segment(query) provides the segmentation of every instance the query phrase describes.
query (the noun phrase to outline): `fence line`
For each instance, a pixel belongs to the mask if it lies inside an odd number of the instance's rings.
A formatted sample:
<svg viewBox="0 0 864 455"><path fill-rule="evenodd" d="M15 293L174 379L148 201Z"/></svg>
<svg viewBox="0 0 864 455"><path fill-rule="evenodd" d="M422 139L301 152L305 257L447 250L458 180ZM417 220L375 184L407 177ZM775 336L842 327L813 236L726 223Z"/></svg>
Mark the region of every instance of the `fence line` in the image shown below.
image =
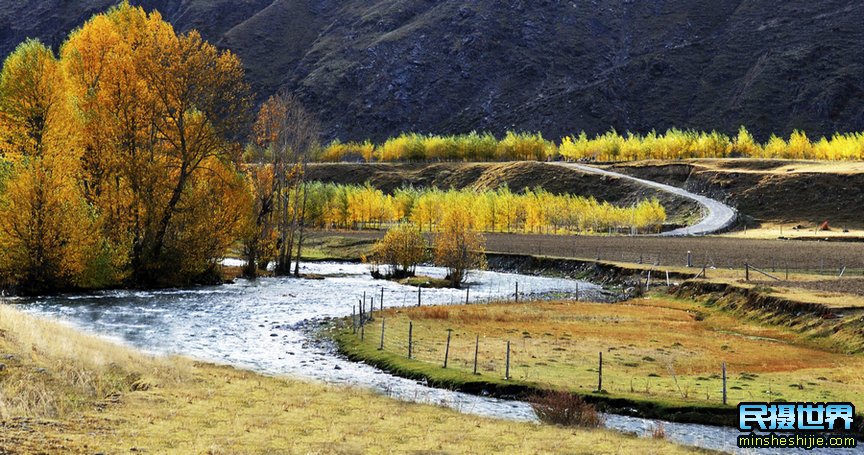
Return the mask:
<svg viewBox="0 0 864 455"><path fill-rule="evenodd" d="M464 338L464 334L448 328L436 337L431 332L419 332L427 337L420 339L416 321L410 320L404 324L396 323L386 324L383 317L378 332L369 335L379 335L377 349L402 354L405 358L426 363L436 363L443 360L443 368L455 368L477 376L491 375L506 380L531 381L541 381L567 377L566 383L581 382L585 392L617 392L652 396L659 395L687 400L692 395L704 392L707 401L726 405L730 399L730 391L735 391L739 400L754 399L753 395L744 391L739 387L728 388L728 365L726 361L719 362L716 373L708 377L688 377L683 389L671 364L671 378L652 373L638 379L645 381L643 389L627 371L627 363L613 355L611 362L604 358L604 352L615 352L615 346L610 346L591 361L589 354L577 351L575 357L571 355L564 365L567 371L593 373L595 383L589 386L590 376L575 374L572 378L559 374L553 377L542 377L543 368L534 368L526 362L536 358L540 348L523 337L521 345L512 340L496 339L494 343L482 341L487 338L479 333ZM359 328L360 341L364 344L364 328L367 322ZM694 383L704 382L711 379L718 382L694 387ZM407 339L399 337L398 333L409 334ZM747 372L741 372L741 377L747 378ZM565 349L558 347L559 353ZM662 366L658 364L655 372Z"/></svg>

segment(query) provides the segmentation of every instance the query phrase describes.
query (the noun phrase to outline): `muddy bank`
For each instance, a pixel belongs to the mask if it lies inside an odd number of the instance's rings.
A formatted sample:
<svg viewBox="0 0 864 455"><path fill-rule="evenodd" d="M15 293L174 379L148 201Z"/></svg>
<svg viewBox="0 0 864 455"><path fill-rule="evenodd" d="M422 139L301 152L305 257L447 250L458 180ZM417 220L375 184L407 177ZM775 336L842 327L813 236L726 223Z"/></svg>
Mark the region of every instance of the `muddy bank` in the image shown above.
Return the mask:
<svg viewBox="0 0 864 455"><path fill-rule="evenodd" d="M637 264L632 267L625 267L605 262L531 255L500 253L487 253L487 262L490 270L510 272L528 275L550 276L587 281L602 286L607 300L624 300L640 295L644 292L648 279L648 270L641 270ZM674 285L694 277L699 271L695 268L693 274L683 274L675 272L668 272L669 283ZM651 285L666 285L667 274L652 272Z"/></svg>

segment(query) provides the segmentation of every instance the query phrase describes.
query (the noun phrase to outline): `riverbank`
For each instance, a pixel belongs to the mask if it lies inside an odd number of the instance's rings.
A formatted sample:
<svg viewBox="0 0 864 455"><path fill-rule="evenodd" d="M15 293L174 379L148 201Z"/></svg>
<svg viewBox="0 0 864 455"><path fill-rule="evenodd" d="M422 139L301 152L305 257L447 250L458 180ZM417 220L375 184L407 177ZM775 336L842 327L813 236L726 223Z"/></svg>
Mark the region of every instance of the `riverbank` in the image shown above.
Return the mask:
<svg viewBox="0 0 864 455"><path fill-rule="evenodd" d="M659 440L641 439L603 430L581 430L495 420L472 416L432 406L401 402L358 389L325 385L275 377L174 357L153 357L79 332L69 327L25 314L9 306L0 305L0 442L0 453L115 453L132 451L155 453L239 453L308 452L324 453L409 451L555 453L686 453L694 451Z"/></svg>
<svg viewBox="0 0 864 455"><path fill-rule="evenodd" d="M848 354L848 347L827 336L820 338L784 320L759 320L752 308L747 316L732 310L731 296L721 305L715 299L693 300L660 293L615 304L563 301L394 309L376 313L376 320L366 327L363 341L348 327L336 327L332 335L344 355L398 375L424 381L434 386L471 393L521 399L549 390L563 390L579 395L606 412L679 422L735 426L737 402L745 401L851 401L861 408L864 385L857 374L864 366L864 357ZM603 356L602 391L598 392L600 352ZM724 365L727 376L727 405L723 404ZM381 318L385 321L384 350L381 346ZM409 332L411 336L412 359L408 359ZM474 375L475 352L479 361ZM446 355L449 367L442 367Z"/></svg>

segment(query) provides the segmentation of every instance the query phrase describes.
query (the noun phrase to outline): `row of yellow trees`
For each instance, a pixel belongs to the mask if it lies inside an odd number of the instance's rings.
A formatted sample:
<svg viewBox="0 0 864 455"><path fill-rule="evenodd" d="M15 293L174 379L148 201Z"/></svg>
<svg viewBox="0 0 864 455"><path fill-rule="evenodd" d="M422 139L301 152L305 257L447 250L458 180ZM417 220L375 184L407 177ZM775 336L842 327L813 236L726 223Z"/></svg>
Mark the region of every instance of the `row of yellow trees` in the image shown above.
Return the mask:
<svg viewBox="0 0 864 455"><path fill-rule="evenodd" d="M97 15L70 35L57 54L37 41L25 41L4 61L0 82L0 281L26 290L41 291L74 287L98 287L129 283L140 285L181 284L217 275L219 259L236 239L251 198L247 182L236 163L242 149L237 139L248 130L244 121L252 103L239 59L203 41L197 32L179 34L156 13L149 14L125 3L104 14Z"/></svg>
<svg viewBox="0 0 864 455"><path fill-rule="evenodd" d="M758 143L745 128L741 127L737 135L732 137L713 131L709 133L686 130L671 129L662 134L652 132L646 135L630 134L622 135L612 131L590 138L584 133L563 138L557 145L538 134L508 132L501 141L489 133L446 136L406 133L378 145L368 142L334 142L322 150L319 161L476 161L547 160L564 159L575 160L619 161L654 159L714 158L739 157L830 160L864 160L864 133L839 134L813 141L804 132L794 131L788 139L772 135L766 143Z"/></svg>
<svg viewBox="0 0 864 455"><path fill-rule="evenodd" d="M450 190L402 188L389 195L367 184L362 186L330 184L314 182L308 185L308 203L305 223L322 228L382 228L394 222L410 221L424 231L436 232L441 230L442 220L455 209L469 214L473 226L484 232L536 233L560 234L567 233L607 232L624 228L641 231L656 231L666 219L665 209L657 199L644 200L632 206L620 207L593 199L567 195L555 195L541 188L529 189L517 194L505 186L494 191Z"/></svg>

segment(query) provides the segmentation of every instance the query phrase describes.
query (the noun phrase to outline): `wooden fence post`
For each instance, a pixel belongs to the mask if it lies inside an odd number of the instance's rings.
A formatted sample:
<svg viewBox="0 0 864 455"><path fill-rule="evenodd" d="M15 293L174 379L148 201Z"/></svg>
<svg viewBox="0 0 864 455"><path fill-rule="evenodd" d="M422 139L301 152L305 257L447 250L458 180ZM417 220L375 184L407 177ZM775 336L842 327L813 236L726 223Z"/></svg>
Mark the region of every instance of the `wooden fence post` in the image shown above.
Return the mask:
<svg viewBox="0 0 864 455"><path fill-rule="evenodd" d="M515 284L515 302L518 303L519 299L519 289L518 280Z"/></svg>
<svg viewBox="0 0 864 455"><path fill-rule="evenodd" d="M369 315L370 321L373 317L374 309L374 297L370 297L370 308Z"/></svg>
<svg viewBox="0 0 864 455"><path fill-rule="evenodd" d="M723 389L722 394L723 405L727 405L727 383L726 364L724 361L722 364L722 385Z"/></svg>
<svg viewBox="0 0 864 455"><path fill-rule="evenodd" d="M603 361L602 350L599 354L599 358L598 379L598 387L597 391L602 393L602 373Z"/></svg>
<svg viewBox="0 0 864 455"><path fill-rule="evenodd" d="M386 318L382 317L381 332L381 336L379 350L383 350L384 348L385 325L385 319Z"/></svg>
<svg viewBox="0 0 864 455"><path fill-rule="evenodd" d="M575 300L578 301L579 299L579 285L577 281L575 284Z"/></svg>
<svg viewBox="0 0 864 455"><path fill-rule="evenodd" d="M467 305L469 304L469 300L470 286L466 285L466 291L465 304Z"/></svg>
<svg viewBox="0 0 864 455"><path fill-rule="evenodd" d="M749 281L749 264L747 263L745 263L745 281Z"/></svg>
<svg viewBox="0 0 864 455"><path fill-rule="evenodd" d="M380 299L379 304L380 309L382 310L384 309L383 305L384 297L384 289L382 285L381 291L381 295Z"/></svg>
<svg viewBox="0 0 864 455"><path fill-rule="evenodd" d="M651 277L651 270L648 270L646 284L646 290L649 289L650 289Z"/></svg>
<svg viewBox="0 0 864 455"><path fill-rule="evenodd" d="M356 307L356 305L352 305L352 333L356 335L357 329Z"/></svg>
<svg viewBox="0 0 864 455"><path fill-rule="evenodd" d="M479 352L479 333L476 338L475 347L474 363L473 368L473 375L477 375L478 356Z"/></svg>
<svg viewBox="0 0 864 455"><path fill-rule="evenodd" d="M422 289L420 285L418 283L418 297L417 306L420 307L421 305L421 289Z"/></svg>
<svg viewBox="0 0 864 455"><path fill-rule="evenodd" d="M363 324L361 324L360 329L361 338L361 342L364 341L365 335L365 325Z"/></svg>
<svg viewBox="0 0 864 455"><path fill-rule="evenodd" d="M408 348L408 359L412 359L413 339L413 322L409 320Z"/></svg>
<svg viewBox="0 0 864 455"><path fill-rule="evenodd" d="M506 352L505 373L505 380L509 380L510 378L510 342L508 339L507 343Z"/></svg>
<svg viewBox="0 0 864 455"><path fill-rule="evenodd" d="M449 349L452 331L452 329L447 329L448 334L447 337L446 345L445 350L445 355L443 368L447 368L448 361L449 355Z"/></svg>
<svg viewBox="0 0 864 455"><path fill-rule="evenodd" d="M692 255L691 251L687 251L687 266L688 268L692 267Z"/></svg>
<svg viewBox="0 0 864 455"><path fill-rule="evenodd" d="M666 281L667 287L671 286L671 284L668 270L665 272L666 276Z"/></svg>

